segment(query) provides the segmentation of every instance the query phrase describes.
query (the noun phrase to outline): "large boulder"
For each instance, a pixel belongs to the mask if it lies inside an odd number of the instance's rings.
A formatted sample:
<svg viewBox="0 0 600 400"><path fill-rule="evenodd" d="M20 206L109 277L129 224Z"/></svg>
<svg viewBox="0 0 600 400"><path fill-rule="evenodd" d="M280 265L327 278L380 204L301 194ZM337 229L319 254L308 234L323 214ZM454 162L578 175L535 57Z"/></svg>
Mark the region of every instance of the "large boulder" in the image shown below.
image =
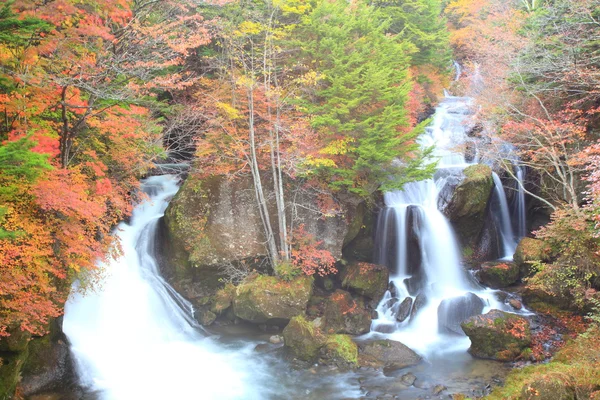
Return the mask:
<svg viewBox="0 0 600 400"><path fill-rule="evenodd" d="M477 271L476 276L481 283L485 286L496 289L504 288L513 285L518 281L520 273L519 272L519 268L516 263L508 261L492 261L490 262L486 262L481 265L481 269Z"/></svg>
<svg viewBox="0 0 600 400"><path fill-rule="evenodd" d="M359 362L362 366L377 367L382 367L388 369L400 369L419 364L423 358L400 342L389 340L373 340L359 343Z"/></svg>
<svg viewBox="0 0 600 400"><path fill-rule="evenodd" d="M379 302L387 290L389 279L389 271L387 267L379 265L362 262L355 262L346 267L342 273L342 286L371 299Z"/></svg>
<svg viewBox="0 0 600 400"><path fill-rule="evenodd" d="M284 345L287 350L295 357L304 361L313 361L319 354L320 349L326 344L326 337L320 331L317 326L311 322L307 321L302 314L291 319L287 326L283 331Z"/></svg>
<svg viewBox="0 0 600 400"><path fill-rule="evenodd" d="M359 335L369 332L371 324L371 314L369 310L365 309L363 302L353 298L348 292L341 290L336 290L326 301L324 310L325 330L328 333L343 333L355 335Z"/></svg>
<svg viewBox="0 0 600 400"><path fill-rule="evenodd" d="M255 195L253 182L250 176L238 177L234 179L221 175L202 178L192 174L185 180L179 191L170 203L165 213L165 221L168 237L171 241L170 258L177 273L185 273L189 266L204 268L244 260L260 259L266 255L265 243L266 239ZM337 259L341 258L343 247L355 238L363 224L362 220L366 211L362 208L357 212L360 199L348 196L338 202L339 212L331 216L325 216L320 211L321 194L307 190L294 191L294 201L298 206L294 208L295 224L304 226L305 231L321 242L324 249L329 251ZM274 204L269 204L272 225L277 237L277 215ZM267 191L271 187L266 177L263 184ZM294 187L294 182L287 182L286 187Z"/></svg>
<svg viewBox="0 0 600 400"><path fill-rule="evenodd" d="M488 165L476 164L465 168L463 172L465 178L455 189L444 211L452 223L463 245L476 242L482 230L485 220L485 213L492 191L493 185L492 170Z"/></svg>
<svg viewBox="0 0 600 400"><path fill-rule="evenodd" d="M21 371L20 392L27 397L40 393L54 391L60 391L66 387L76 384L77 378L69 347L68 341L61 328L61 319L53 321L50 326L50 333L42 337L35 337L30 343L28 347L28 358Z"/></svg>
<svg viewBox="0 0 600 400"><path fill-rule="evenodd" d="M474 316L465 321L461 325L462 329L472 342L469 351L474 357L504 361L511 361L517 359L521 354L525 350L531 345L531 335L529 322L523 317L498 310L493 310L488 313L483 315Z"/></svg>
<svg viewBox="0 0 600 400"><path fill-rule="evenodd" d="M276 277L256 274L248 278L237 287L233 301L233 309L235 316L253 323L264 323L271 319L288 320L296 316L304 314L312 292L313 278L305 276L301 276L291 281L285 281Z"/></svg>
<svg viewBox="0 0 600 400"><path fill-rule="evenodd" d="M485 304L481 298L470 292L462 296L446 299L443 300L438 307L437 313L438 315L438 328L440 332L453 334L464 335L463 331L460 324L469 318L481 314Z"/></svg>
<svg viewBox="0 0 600 400"><path fill-rule="evenodd" d="M519 243L514 254L513 259L519 268L520 270L520 275L523 277L531 276L533 273L531 266L531 262L547 262L551 260L552 256L552 250L549 244L541 240L532 238L524 237Z"/></svg>

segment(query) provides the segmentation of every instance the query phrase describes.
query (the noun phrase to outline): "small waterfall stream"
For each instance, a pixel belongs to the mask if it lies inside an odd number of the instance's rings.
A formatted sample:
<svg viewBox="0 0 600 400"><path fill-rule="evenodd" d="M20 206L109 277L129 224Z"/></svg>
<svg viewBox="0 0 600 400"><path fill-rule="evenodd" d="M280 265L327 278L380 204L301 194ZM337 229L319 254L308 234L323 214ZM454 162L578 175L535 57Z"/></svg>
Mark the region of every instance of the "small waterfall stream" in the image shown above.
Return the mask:
<svg viewBox="0 0 600 400"><path fill-rule="evenodd" d="M494 184L494 194L499 203L499 213L495 215L499 221L502 246L503 252L501 256L502 259L511 259L515 251L517 244L513 231L511 220L511 215L509 211L508 203L505 191L499 176L496 172L492 173Z"/></svg>
<svg viewBox="0 0 600 400"><path fill-rule="evenodd" d="M461 150L470 140L467 134L467 120L470 113L471 99L447 95L436 109L432 124L418 141L424 147L434 146L434 157L439 158L438 171L433 179L406 184L402 191L391 192L384 195L385 206L378 218L376 236L375 262L387 265L391 269L390 288L377 308L378 318L372 323L370 336L384 336L400 341L423 355L434 357L450 353L464 353L470 344L467 337L463 336L457 321L468 316L486 312L493 308L510 311L504 304L496 299L495 291L483 288L464 270L456 238L449 222L439 209L440 193L450 178L458 174L470 164ZM495 194L500 206L498 211L499 227L503 245L503 258L511 258L516 247L516 240L512 225L507 198L499 177L494 172ZM524 221L524 197L517 199L517 208L522 211Z"/></svg>

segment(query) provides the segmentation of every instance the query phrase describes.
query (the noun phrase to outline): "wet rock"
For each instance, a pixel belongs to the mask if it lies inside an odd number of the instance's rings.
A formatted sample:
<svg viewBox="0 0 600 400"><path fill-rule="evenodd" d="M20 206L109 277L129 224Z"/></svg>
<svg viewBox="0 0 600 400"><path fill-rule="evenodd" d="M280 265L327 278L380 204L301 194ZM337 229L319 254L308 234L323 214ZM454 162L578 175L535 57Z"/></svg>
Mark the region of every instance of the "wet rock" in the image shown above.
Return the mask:
<svg viewBox="0 0 600 400"><path fill-rule="evenodd" d="M399 299L394 297L385 302L384 307L389 309L395 306L399 301Z"/></svg>
<svg viewBox="0 0 600 400"><path fill-rule="evenodd" d="M215 321L217 316L212 312L208 310L204 310L199 313L196 317L199 323L203 325L204 326L209 326Z"/></svg>
<svg viewBox="0 0 600 400"><path fill-rule="evenodd" d="M461 325L462 322L473 316L479 315L483 311L484 303L482 299L472 293L467 293L466 295L443 300L438 307L437 313L438 315L438 328L440 332L453 334L464 335Z"/></svg>
<svg viewBox="0 0 600 400"><path fill-rule="evenodd" d="M404 279L403 282L406 287L408 292L411 296L415 296L424 288L425 284L424 280L419 276L411 276L411 277Z"/></svg>
<svg viewBox="0 0 600 400"><path fill-rule="evenodd" d="M407 269L406 273L412 276L413 287L418 290L422 285L422 257L420 240L423 223L423 209L419 206L411 205L406 208L406 236L408 253L407 254Z"/></svg>
<svg viewBox="0 0 600 400"><path fill-rule="evenodd" d="M489 166L480 164L468 166L464 171L465 179L456 187L448 204L444 211L452 223L460 239L462 244L473 243L477 240L483 227L485 219L485 211L490 198L493 186L492 171Z"/></svg>
<svg viewBox="0 0 600 400"><path fill-rule="evenodd" d="M344 333L357 335L369 332L371 324L371 312L364 307L364 303L359 299L353 299L349 292L341 290L336 290L327 300L325 304L324 316L325 322L325 326L324 330L328 333Z"/></svg>
<svg viewBox="0 0 600 400"><path fill-rule="evenodd" d="M389 272L388 268L384 266L362 262L357 262L346 267L342 274L342 286L376 301L380 301L387 289L389 280Z"/></svg>
<svg viewBox="0 0 600 400"><path fill-rule="evenodd" d="M481 265L481 269L476 274L478 280L485 286L496 289L508 287L516 283L519 278L519 268L516 263L508 261L493 261L489 262L486 262Z"/></svg>
<svg viewBox="0 0 600 400"><path fill-rule="evenodd" d="M233 304L234 313L239 318L257 324L266 322L272 319L288 320L295 316L304 314L310 297L312 293L312 285L313 281L311 277L302 276L288 282L272 276L265 276L257 274L248 278L237 287Z"/></svg>
<svg viewBox="0 0 600 400"><path fill-rule="evenodd" d="M421 293L417 295L414 301L411 312L410 316L410 320L413 320L416 316L420 310L426 306L428 302L428 300L425 294Z"/></svg>
<svg viewBox="0 0 600 400"><path fill-rule="evenodd" d="M279 344L283 342L283 337L278 335L274 335L269 338L269 342L272 344Z"/></svg>
<svg viewBox="0 0 600 400"><path fill-rule="evenodd" d="M376 332L387 334L395 332L396 328L395 324L385 323L379 323L372 328Z"/></svg>
<svg viewBox="0 0 600 400"><path fill-rule="evenodd" d="M396 319L398 322L402 322L407 319L410 315L413 303L413 299L410 297L406 297L398 307L398 310L396 314Z"/></svg>
<svg viewBox="0 0 600 400"><path fill-rule="evenodd" d="M514 299L510 299L508 302L509 305L516 310L521 310L522 308L522 304L520 300L512 298Z"/></svg>
<svg viewBox="0 0 600 400"><path fill-rule="evenodd" d="M0 399L12 399L17 385L20 379L20 372L28 357L28 348L19 352L7 352L1 354L2 364L0 367Z"/></svg>
<svg viewBox="0 0 600 400"><path fill-rule="evenodd" d="M552 257L552 250L550 245L541 240L525 237L519 243L516 249L513 259L519 268L521 277L527 277L533 275L534 271L531 270L531 262L537 261L542 262L549 262Z"/></svg>
<svg viewBox="0 0 600 400"><path fill-rule="evenodd" d="M286 349L294 356L299 359L305 361L313 361L317 356L321 348L325 345L326 339L324 335L314 326L302 316L293 317L283 331L284 344Z"/></svg>
<svg viewBox="0 0 600 400"><path fill-rule="evenodd" d="M444 391L448 388L443 385L439 384L435 386L434 386L433 390L433 394L437 396L438 395Z"/></svg>
<svg viewBox="0 0 600 400"><path fill-rule="evenodd" d="M411 373L407 373L400 377L400 381L404 384L408 386L412 386L416 380L417 379L415 375Z"/></svg>
<svg viewBox="0 0 600 400"><path fill-rule="evenodd" d="M468 351L475 357L505 361L512 361L519 357L519 355L531 345L531 336L529 323L525 318L498 310L492 310L488 314L471 317L460 325L471 341L471 346Z"/></svg>
<svg viewBox="0 0 600 400"><path fill-rule="evenodd" d="M400 342L389 340L377 340L364 342L359 344L359 361L362 366L378 367L382 367L395 370L419 364L422 358L412 350Z"/></svg>

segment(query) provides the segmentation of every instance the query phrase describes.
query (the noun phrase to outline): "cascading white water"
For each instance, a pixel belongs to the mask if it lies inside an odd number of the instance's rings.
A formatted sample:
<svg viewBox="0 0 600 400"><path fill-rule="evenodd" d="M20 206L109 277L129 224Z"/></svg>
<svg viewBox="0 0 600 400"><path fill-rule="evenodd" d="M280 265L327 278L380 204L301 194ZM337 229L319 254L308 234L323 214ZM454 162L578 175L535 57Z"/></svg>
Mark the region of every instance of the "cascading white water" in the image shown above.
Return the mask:
<svg viewBox="0 0 600 400"><path fill-rule="evenodd" d="M261 398L249 383L250 375L242 360L243 356L221 351L203 335L191 313L191 304L177 294L159 275L153 253L153 243L157 220L163 215L169 198L178 190L176 180L168 175L145 180L143 187L151 193L151 198L135 208L130 225L123 223L116 229L124 252L120 258L104 266L108 275L101 288L84 296L75 291L66 305L63 329L69 339L82 384L99 393L102 399L153 399L186 398L220 399Z"/></svg>
<svg viewBox="0 0 600 400"><path fill-rule="evenodd" d="M513 228L511 222L511 216L509 210L507 198L501 180L497 174L494 172L492 173L495 189L495 194L499 204L499 209L500 207L498 218L500 226L500 233L503 249L502 259L512 259L517 245L513 232Z"/></svg>
<svg viewBox="0 0 600 400"><path fill-rule="evenodd" d="M527 233L526 223L525 194L524 185L525 173L525 168L519 165L515 165L515 173L517 180L517 199L516 203L517 227L516 231L518 239L525 237Z"/></svg>
<svg viewBox="0 0 600 400"><path fill-rule="evenodd" d="M484 290L469 279L461 264L461 259L456 238L448 221L438 208L438 198L449 174L456 173L468 166L464 154L456 149L468 141L466 129L471 99L447 96L437 108L431 126L419 140L423 147L434 146L434 157L439 158L438 168L447 173L436 175L436 179L410 183L404 186L403 190L384 194L385 207L378 220L380 227L376 235L376 262L388 265L392 270L391 282L392 290L387 292L377 308L378 318L372 322L371 335L385 334L392 339L398 340L424 355L432 355L466 350L470 343L466 336L450 335L440 332L439 320L440 312L444 313L448 308L449 301L462 301L461 306L474 297L465 297L469 292L477 295L483 312L491 308L505 309L504 305L495 298L493 290ZM401 302L406 296L414 299L413 311L418 303L419 309L417 313L401 321L397 320ZM467 304L467 306L477 308L477 304ZM396 250L391 255L389 248ZM412 240L412 246L407 245ZM415 257L414 252L420 253Z"/></svg>

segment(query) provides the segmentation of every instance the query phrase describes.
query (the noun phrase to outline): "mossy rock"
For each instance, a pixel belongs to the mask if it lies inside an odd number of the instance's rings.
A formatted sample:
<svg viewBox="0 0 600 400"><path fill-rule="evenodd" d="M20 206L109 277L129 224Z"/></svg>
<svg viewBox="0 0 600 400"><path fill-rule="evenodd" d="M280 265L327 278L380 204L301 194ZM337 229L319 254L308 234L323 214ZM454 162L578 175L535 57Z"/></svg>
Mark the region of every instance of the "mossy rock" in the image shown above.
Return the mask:
<svg viewBox="0 0 600 400"><path fill-rule="evenodd" d="M475 357L503 361L511 361L517 359L531 344L531 335L529 323L525 318L498 310L493 310L485 314L472 317L465 321L461 325L462 329L471 341L471 346L468 351Z"/></svg>
<svg viewBox="0 0 600 400"><path fill-rule="evenodd" d="M298 316L293 317L283 331L284 345L287 350L295 357L304 361L312 361L316 359L319 354L320 349L326 344L326 338L315 325L306 320L302 314Z"/></svg>
<svg viewBox="0 0 600 400"><path fill-rule="evenodd" d="M349 292L341 290L337 290L326 300L324 310L325 326L324 330L328 333L343 333L355 335L359 335L369 332L371 324L371 314L369 310L365 309L364 304L360 299L353 299Z"/></svg>
<svg viewBox="0 0 600 400"><path fill-rule="evenodd" d="M455 189L449 202L444 211L453 224L463 246L475 242L483 228L486 208L490 198L493 186L492 170L489 166L481 164L476 164L468 167L463 170L465 178Z"/></svg>
<svg viewBox="0 0 600 400"><path fill-rule="evenodd" d="M233 301L233 310L237 317L253 323L263 323L273 319L280 319L287 320L304 313L312 293L313 281L312 277L302 276L290 281L285 281L273 276L255 275L249 277L236 288L235 297Z"/></svg>
<svg viewBox="0 0 600 400"><path fill-rule="evenodd" d="M341 367L349 366L353 367L358 364L358 347L355 342L353 342L351 337L347 335L329 335L326 339L324 347L321 350L321 360L325 363L330 364L334 364Z"/></svg>
<svg viewBox="0 0 600 400"><path fill-rule="evenodd" d="M476 276L481 283L485 286L495 289L505 288L514 284L518 281L520 273L519 272L519 268L516 263L508 261L494 261L481 264L481 269L477 271Z"/></svg>
<svg viewBox="0 0 600 400"><path fill-rule="evenodd" d="M19 352L0 352L0 358L3 362L0 366L0 399L5 400L12 399L17 385L20 379L20 372L28 357L28 348Z"/></svg>
<svg viewBox="0 0 600 400"><path fill-rule="evenodd" d="M514 261L520 269L520 273L521 277L527 277L533 275L534 271L531 268L531 262L547 262L551 260L552 256L552 251L551 246L542 240L525 237L519 243L515 251L513 258Z"/></svg>
<svg viewBox="0 0 600 400"><path fill-rule="evenodd" d="M29 344L28 348L29 356L21 371L20 391L26 398L35 394L53 391L59 391L76 383L77 379L68 341L62 330L62 317L52 321L50 325L50 330L47 335L40 337L34 337Z"/></svg>
<svg viewBox="0 0 600 400"><path fill-rule="evenodd" d="M342 273L342 286L371 299L376 301L380 301L387 289L389 281L389 270L385 266L363 262L356 262L347 266Z"/></svg>

